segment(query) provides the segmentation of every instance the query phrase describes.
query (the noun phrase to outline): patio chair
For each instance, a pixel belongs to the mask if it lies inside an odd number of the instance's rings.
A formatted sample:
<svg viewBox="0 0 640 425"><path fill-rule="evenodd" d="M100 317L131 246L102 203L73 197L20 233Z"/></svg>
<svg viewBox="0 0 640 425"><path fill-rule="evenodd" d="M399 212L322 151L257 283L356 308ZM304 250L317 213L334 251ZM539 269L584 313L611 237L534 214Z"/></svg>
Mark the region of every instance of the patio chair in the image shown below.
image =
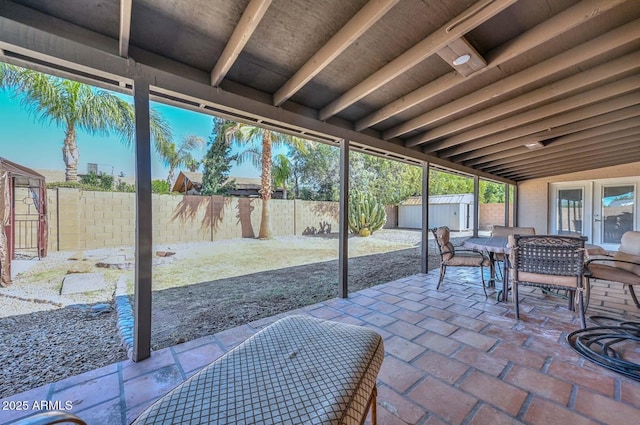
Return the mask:
<svg viewBox="0 0 640 425"><path fill-rule="evenodd" d="M546 290L561 289L567 290L569 294L569 309L575 309L575 300L577 297L577 308L580 318L582 328L586 327L585 319L584 282L585 237L545 235L513 235L509 237L511 269L511 281L515 306L515 317L519 320L519 302L518 289L519 285L535 286Z"/></svg>
<svg viewBox="0 0 640 425"><path fill-rule="evenodd" d="M491 237L503 237L508 238L509 236L517 234L522 235L535 235L536 233L534 227L513 227L494 225L491 232ZM495 253L493 258L496 263L505 262L505 254L501 253ZM497 266L496 270L500 272L501 268Z"/></svg>
<svg viewBox="0 0 640 425"><path fill-rule="evenodd" d="M455 248L450 241L450 231L447 226L430 229L436 241L436 245L439 251L440 259L440 274L437 289L439 289L446 273L447 267L480 267L483 289L486 297L487 295L486 288L486 284L484 276L484 267L490 267L491 265L489 258L479 251Z"/></svg>
<svg viewBox="0 0 640 425"><path fill-rule="evenodd" d="M618 283L628 287L631 296L637 308L640 308L640 304L634 290L633 285L640 285L640 231L628 231L622 235L620 248L611 256L600 256L587 260L586 265L586 280L589 287L592 279L598 279Z"/></svg>

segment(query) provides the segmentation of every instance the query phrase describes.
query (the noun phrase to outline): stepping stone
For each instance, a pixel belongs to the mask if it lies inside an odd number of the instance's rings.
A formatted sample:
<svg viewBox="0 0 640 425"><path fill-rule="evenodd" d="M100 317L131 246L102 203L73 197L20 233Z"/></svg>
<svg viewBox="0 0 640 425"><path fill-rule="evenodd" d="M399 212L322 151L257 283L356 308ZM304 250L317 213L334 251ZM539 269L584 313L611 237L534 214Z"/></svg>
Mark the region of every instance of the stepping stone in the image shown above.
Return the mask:
<svg viewBox="0 0 640 425"><path fill-rule="evenodd" d="M77 274L68 274L63 280L61 291L61 295L65 295L102 290L106 287L103 273L79 273Z"/></svg>

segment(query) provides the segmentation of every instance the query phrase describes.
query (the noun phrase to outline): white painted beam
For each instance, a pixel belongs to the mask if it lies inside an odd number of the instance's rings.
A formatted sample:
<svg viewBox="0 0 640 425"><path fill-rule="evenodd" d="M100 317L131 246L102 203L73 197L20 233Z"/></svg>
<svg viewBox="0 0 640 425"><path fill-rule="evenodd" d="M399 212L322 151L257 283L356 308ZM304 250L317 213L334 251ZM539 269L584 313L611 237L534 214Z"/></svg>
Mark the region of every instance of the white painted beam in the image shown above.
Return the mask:
<svg viewBox="0 0 640 425"><path fill-rule="evenodd" d="M640 51L638 51L575 75L540 88L497 105L466 116L435 128L408 140L405 146L413 146L423 143L433 141L452 134L461 132L479 125L485 122L491 122L537 105L541 105L570 94L615 78L620 78L634 71L640 70ZM477 98L482 95L492 99L492 93L501 91L511 80L507 78L491 85L484 89L460 99L464 100L471 96ZM456 139L445 139L445 140L428 144L430 149L441 149L453 146ZM569 61L567 65L572 63L573 55L567 54ZM549 67L549 74L553 73L554 67ZM544 73L544 66L536 70ZM458 103L455 101L443 107ZM585 48L585 55L587 55L589 50ZM560 60L565 61L562 57L555 57ZM522 73L512 76L519 77ZM433 111L440 111L440 107Z"/></svg>
<svg viewBox="0 0 640 425"><path fill-rule="evenodd" d="M139 75L145 75L149 81L153 81L153 92L164 93L197 105L202 104L231 113L237 117L246 116L253 116L272 123L303 129L337 139L345 139L358 144L389 152L396 156L423 161L471 175L479 171L397 144L385 141L371 135L361 133L340 125L320 121L313 117L311 113L297 112L273 105L264 101L230 92L209 84L209 74L201 71L190 69L189 78L183 73L169 72L140 62L122 58L117 55L44 31L4 17L0 16L0 48L55 66L63 66L68 69L117 81L133 82ZM515 181L486 173L478 172L483 177L515 185Z"/></svg>
<svg viewBox="0 0 640 425"><path fill-rule="evenodd" d="M270 5L272 0L251 0L240 19L219 59L211 72L211 86L218 86L225 76L257 27Z"/></svg>
<svg viewBox="0 0 640 425"><path fill-rule="evenodd" d="M434 54L452 42L497 14L515 2L517 0L481 0L469 9L456 17L370 76L320 110L319 119L325 120L343 110L411 68Z"/></svg>
<svg viewBox="0 0 640 425"><path fill-rule="evenodd" d="M593 104L640 89L640 74L637 74L572 96L504 119L457 134L443 140L428 144L425 148L436 151L464 144L466 148L473 146L473 142L465 143L493 135L500 137L500 132L511 129L515 129L536 122L556 116L560 114ZM640 96L638 96L638 103L640 103ZM576 120L580 119L578 114Z"/></svg>
<svg viewBox="0 0 640 425"><path fill-rule="evenodd" d="M468 78L473 78L525 52L534 47L538 46L588 20L594 18L625 1L625 0L590 0L581 2L557 15L552 17L530 30L491 52L487 56L488 65ZM465 77L455 72L451 72L440 78L423 86L387 105L375 112L357 121L355 127L358 131L372 126L436 96L448 90L465 81ZM388 139L395 136L390 132L384 139Z"/></svg>
<svg viewBox="0 0 640 425"><path fill-rule="evenodd" d="M636 119L628 119L609 124L579 131L569 134L555 137L552 144L554 148L563 146L577 141L584 142L598 138L598 140L605 141L611 138L625 137L640 131L640 121ZM480 165L482 169L486 169L519 160L529 158L533 153L522 145L512 148L507 148L503 151L487 155L464 162L471 166Z"/></svg>
<svg viewBox="0 0 640 425"><path fill-rule="evenodd" d="M130 37L131 24L132 2L134 0L120 0L120 19L119 42L119 55L126 58L128 56Z"/></svg>
<svg viewBox="0 0 640 425"><path fill-rule="evenodd" d="M394 6L400 0L371 0L354 15L345 26L344 26L320 49L281 87L276 91L273 97L273 103L276 107L282 104L305 85L310 80L322 70Z"/></svg>
<svg viewBox="0 0 640 425"><path fill-rule="evenodd" d="M533 135L564 125L572 123L640 104L640 96L636 93L631 93L626 95L560 114L531 123L506 130L494 135L487 136L440 152L443 157L450 157L482 149L488 147L499 147L498 144L512 140L520 137Z"/></svg>
<svg viewBox="0 0 640 425"><path fill-rule="evenodd" d="M594 129L614 123L621 122L625 120L637 120L640 115L640 105L634 105L609 111L604 111L600 114L595 114L588 118L580 119L556 126L551 129L545 128L533 135L529 134L522 135L506 141L498 141L488 140L487 145L469 152L460 154L456 157L462 161L469 161L476 158L480 158L502 152L508 149L514 148L522 146L533 138L540 140L564 136L591 129Z"/></svg>

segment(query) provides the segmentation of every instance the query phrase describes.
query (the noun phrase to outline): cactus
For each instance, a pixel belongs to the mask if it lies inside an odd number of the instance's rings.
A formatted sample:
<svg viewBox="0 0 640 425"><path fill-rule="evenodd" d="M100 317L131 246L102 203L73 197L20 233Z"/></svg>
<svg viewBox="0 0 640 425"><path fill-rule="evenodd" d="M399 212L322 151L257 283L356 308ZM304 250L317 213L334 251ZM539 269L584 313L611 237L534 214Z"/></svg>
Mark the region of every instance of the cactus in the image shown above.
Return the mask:
<svg viewBox="0 0 640 425"><path fill-rule="evenodd" d="M386 221L386 216L385 207L371 194L355 191L350 194L349 201L349 212L348 216L349 222L349 226L352 232L364 236L368 236L383 226Z"/></svg>

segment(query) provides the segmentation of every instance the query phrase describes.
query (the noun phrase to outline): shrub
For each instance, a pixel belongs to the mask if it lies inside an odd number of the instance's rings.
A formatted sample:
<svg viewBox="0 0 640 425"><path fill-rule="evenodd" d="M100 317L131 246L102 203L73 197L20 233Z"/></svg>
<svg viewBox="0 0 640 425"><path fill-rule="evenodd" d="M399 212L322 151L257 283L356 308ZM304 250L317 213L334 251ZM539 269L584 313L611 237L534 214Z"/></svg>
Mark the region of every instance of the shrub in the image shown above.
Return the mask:
<svg viewBox="0 0 640 425"><path fill-rule="evenodd" d="M349 201L349 212L348 216L349 222L349 226L352 232L364 236L368 236L383 226L386 221L386 214L384 205L372 195L368 193L362 193L355 191L350 194Z"/></svg>

